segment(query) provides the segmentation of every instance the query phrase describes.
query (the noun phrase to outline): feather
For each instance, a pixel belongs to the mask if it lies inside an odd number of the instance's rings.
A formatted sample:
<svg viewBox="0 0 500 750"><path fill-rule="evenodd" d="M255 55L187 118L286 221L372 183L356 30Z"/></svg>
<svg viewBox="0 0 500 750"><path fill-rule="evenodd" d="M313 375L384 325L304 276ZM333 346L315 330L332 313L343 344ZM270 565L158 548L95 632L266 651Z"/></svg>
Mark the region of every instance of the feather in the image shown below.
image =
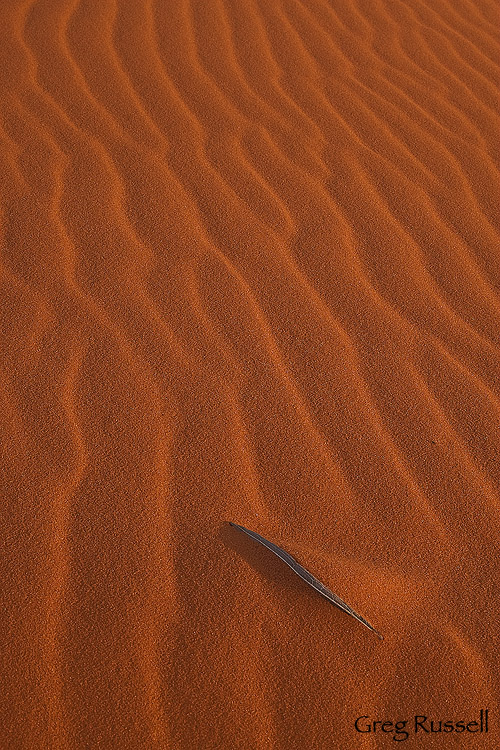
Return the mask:
<svg viewBox="0 0 500 750"><path fill-rule="evenodd" d="M257 533L235 523L229 522L231 526L238 529L271 551L287 565L303 580L335 606L345 612L364 625L378 636L383 641L383 636L365 619L357 613L346 603L332 592L302 566L288 553L273 543L267 540Z"/></svg>

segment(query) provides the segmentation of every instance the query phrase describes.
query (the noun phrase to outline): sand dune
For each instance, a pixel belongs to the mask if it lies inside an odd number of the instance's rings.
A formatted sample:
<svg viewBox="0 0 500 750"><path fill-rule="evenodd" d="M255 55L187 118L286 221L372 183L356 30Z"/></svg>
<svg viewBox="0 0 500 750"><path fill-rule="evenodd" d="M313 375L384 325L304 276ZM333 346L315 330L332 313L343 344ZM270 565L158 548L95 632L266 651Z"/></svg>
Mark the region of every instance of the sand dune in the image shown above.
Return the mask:
<svg viewBox="0 0 500 750"><path fill-rule="evenodd" d="M2 649L0 747L12 750L107 748L269 750L384 748L394 734L355 731L356 717L395 722L418 715L455 722L476 720L481 709L490 711L489 733L411 734L409 740L427 747L499 747L500 337L499 13L494 0L18 0L1 4L1 345ZM384 642L320 597L266 550L228 526L231 520L277 543L384 634Z"/></svg>

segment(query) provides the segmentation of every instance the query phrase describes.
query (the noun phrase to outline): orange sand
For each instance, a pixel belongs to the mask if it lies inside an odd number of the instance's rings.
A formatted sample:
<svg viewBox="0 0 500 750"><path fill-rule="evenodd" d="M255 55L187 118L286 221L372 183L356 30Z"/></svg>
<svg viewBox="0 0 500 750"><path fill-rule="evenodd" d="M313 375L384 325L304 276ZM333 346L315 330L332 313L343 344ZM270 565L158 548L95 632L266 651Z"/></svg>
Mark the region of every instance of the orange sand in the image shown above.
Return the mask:
<svg viewBox="0 0 500 750"><path fill-rule="evenodd" d="M499 21L497 0L7 0L1 4L1 346L2 651L0 737L1 750L167 749L184 750L369 750L394 746L392 733L356 733L356 717L396 722L421 713L437 720L472 721L489 708L489 733L411 735L409 745L428 748L500 748L499 682L500 468ZM268 552L227 525L239 523L281 545L384 634L384 641L322 599Z"/></svg>

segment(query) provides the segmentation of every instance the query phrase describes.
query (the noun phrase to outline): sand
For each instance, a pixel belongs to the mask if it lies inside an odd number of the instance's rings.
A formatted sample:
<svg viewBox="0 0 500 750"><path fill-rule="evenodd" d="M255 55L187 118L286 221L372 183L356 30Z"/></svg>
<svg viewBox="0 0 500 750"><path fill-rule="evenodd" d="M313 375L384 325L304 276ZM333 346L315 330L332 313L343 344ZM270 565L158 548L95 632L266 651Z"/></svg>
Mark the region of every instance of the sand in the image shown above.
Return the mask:
<svg viewBox="0 0 500 750"><path fill-rule="evenodd" d="M500 361L499 14L495 0L11 0L0 5L1 95L0 139L1 427L0 630L2 642L0 748L7 750L211 750L376 750L406 739L394 723L407 720L409 746L432 748L500 748L500 600ZM228 525L230 521L252 530L281 547L382 633L384 641L318 595L270 552ZM452 724L439 732L413 726L415 715ZM478 718L488 709L488 733Z"/></svg>

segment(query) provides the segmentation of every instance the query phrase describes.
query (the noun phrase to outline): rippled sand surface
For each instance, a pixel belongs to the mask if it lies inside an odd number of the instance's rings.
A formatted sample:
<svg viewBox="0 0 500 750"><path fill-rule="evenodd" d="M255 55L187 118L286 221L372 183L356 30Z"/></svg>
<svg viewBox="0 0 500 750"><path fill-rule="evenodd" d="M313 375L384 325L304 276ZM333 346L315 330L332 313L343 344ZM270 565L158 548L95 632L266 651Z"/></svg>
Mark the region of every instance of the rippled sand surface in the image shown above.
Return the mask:
<svg viewBox="0 0 500 750"><path fill-rule="evenodd" d="M376 750L393 745L394 733L355 732L355 718L394 722L422 714L439 721L473 721L489 709L489 733L411 734L412 746L500 748L499 688L500 462L500 366L499 11L495 0L10 0L0 4L1 94L0 120L1 476L0 630L2 642L0 746L6 750L358 750ZM384 641L314 592L268 551L228 525L231 520L278 544L384 634Z"/></svg>

